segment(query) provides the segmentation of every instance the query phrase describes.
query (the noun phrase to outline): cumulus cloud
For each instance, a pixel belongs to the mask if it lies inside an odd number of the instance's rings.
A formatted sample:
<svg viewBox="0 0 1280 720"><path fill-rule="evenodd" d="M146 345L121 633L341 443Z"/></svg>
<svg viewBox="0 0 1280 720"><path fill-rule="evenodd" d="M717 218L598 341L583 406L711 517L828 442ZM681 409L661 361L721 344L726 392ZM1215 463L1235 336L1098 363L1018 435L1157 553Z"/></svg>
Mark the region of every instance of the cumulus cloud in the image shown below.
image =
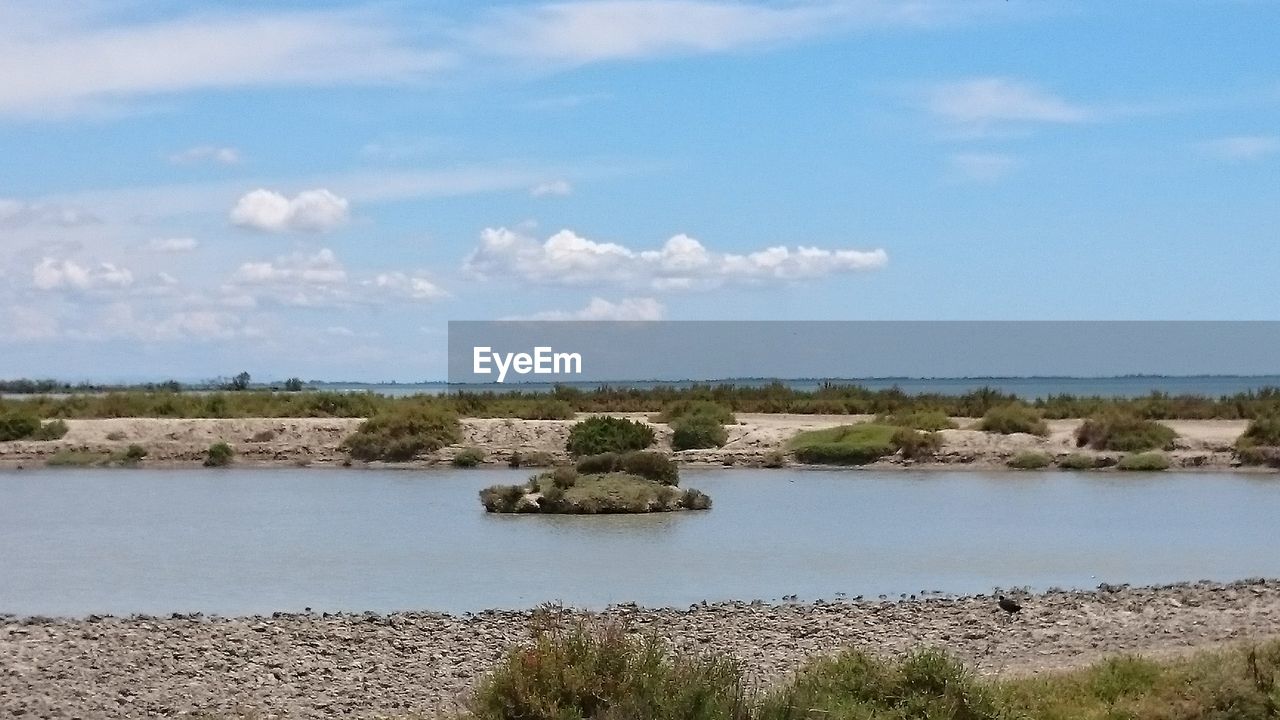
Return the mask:
<svg viewBox="0 0 1280 720"><path fill-rule="evenodd" d="M1095 119L1096 114L1092 109L1070 102L1031 83L1008 78L986 77L938 85L928 92L925 100L927 109L947 121L959 125L980 128L1002 123L1047 123L1070 124L1087 122Z"/></svg>
<svg viewBox="0 0 1280 720"><path fill-rule="evenodd" d="M291 199L280 193L264 189L257 189L242 196L230 213L230 221L238 226L268 232L298 231L303 232L321 232L330 230L346 222L348 218L349 204L346 199L338 196L326 189L305 190Z"/></svg>
<svg viewBox="0 0 1280 720"><path fill-rule="evenodd" d="M534 197L561 196L567 196L572 194L573 189L571 184L565 180L561 179L551 181L541 182L533 186L530 190L530 195Z"/></svg>
<svg viewBox="0 0 1280 720"><path fill-rule="evenodd" d="M185 237L175 237L173 238L155 238L149 241L148 245L150 249L157 252L172 253L190 252L199 246L199 242L195 238Z"/></svg>
<svg viewBox="0 0 1280 720"><path fill-rule="evenodd" d="M889 258L883 249L866 250L776 246L745 254L712 252L696 239L683 234L671 237L658 249L636 250L614 243L592 241L565 229L542 242L501 226L482 231L479 246L465 259L464 270L476 277L517 276L532 282L563 285L620 284L665 289L712 287L728 282L788 281L880 268Z"/></svg>
<svg viewBox="0 0 1280 720"><path fill-rule="evenodd" d="M34 203L12 199L0 198L0 227L20 227L30 225L50 225L62 227L72 227L99 223L97 217L80 208L54 203Z"/></svg>
<svg viewBox="0 0 1280 720"><path fill-rule="evenodd" d="M1202 144L1202 149L1210 155L1221 159L1237 161L1248 161L1257 160L1280 152L1280 136L1268 135L1241 135L1218 138Z"/></svg>
<svg viewBox="0 0 1280 720"><path fill-rule="evenodd" d="M108 262L102 262L95 267L82 265L72 260L60 260L45 256L32 270L32 285L41 290L90 290L104 288L126 288L133 284L133 273L129 270Z"/></svg>
<svg viewBox="0 0 1280 720"><path fill-rule="evenodd" d="M209 163L226 166L235 165L241 162L242 158L240 151L231 147L219 147L208 145L200 145L169 155L168 160L171 164L180 165L186 165L202 163Z"/></svg>
<svg viewBox="0 0 1280 720"><path fill-rule="evenodd" d="M379 290L388 292L406 299L425 301L436 300L446 298L449 294L430 280L421 276L411 276L401 272L380 273L371 280L365 281L366 285Z"/></svg>
<svg viewBox="0 0 1280 720"><path fill-rule="evenodd" d="M647 297L623 298L615 303L599 297L592 297L585 307L575 311L548 311L531 315L508 318L514 320L537 320L558 321L573 320L596 321L654 321L663 319L665 315L665 306L655 298Z"/></svg>

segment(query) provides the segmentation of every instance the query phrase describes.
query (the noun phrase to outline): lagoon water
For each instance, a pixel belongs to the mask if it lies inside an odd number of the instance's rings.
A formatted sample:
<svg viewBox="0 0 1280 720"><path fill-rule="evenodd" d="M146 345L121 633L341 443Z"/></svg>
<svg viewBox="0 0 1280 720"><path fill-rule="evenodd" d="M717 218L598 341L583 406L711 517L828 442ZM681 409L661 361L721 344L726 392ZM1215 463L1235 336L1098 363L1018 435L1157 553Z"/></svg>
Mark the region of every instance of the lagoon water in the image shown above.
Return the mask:
<svg viewBox="0 0 1280 720"><path fill-rule="evenodd" d="M682 484L706 490L716 503L710 512L606 517L493 516L482 512L476 492L489 483L522 481L529 471L496 470L231 469L220 470L58 469L0 471L0 612L54 615L202 612L228 615L294 611L429 609L462 612L494 607L523 608L552 600L589 608L630 601L650 606L686 606L697 601L772 599L795 593L802 599L941 591L952 593L990 592L994 587L1093 587L1101 582L1145 584L1185 580L1280 576L1280 480L1278 476L1220 473L913 472L718 469L683 472Z"/></svg>

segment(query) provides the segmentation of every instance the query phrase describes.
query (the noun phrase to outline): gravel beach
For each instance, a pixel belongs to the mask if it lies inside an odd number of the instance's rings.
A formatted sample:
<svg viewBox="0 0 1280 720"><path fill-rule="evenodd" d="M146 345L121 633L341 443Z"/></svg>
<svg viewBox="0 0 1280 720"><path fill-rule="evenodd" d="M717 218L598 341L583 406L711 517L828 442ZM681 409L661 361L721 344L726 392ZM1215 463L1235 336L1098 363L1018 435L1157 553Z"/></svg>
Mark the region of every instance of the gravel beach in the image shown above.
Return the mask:
<svg viewBox="0 0 1280 720"><path fill-rule="evenodd" d="M457 708L462 694L513 644L527 640L535 611L451 615L428 612L323 615L307 613L235 618L196 616L58 619L5 617L0 620L0 714L7 717L100 718L195 715L309 718L336 717L366 718L444 713ZM638 633L656 633L677 647L722 652L740 658L761 686L785 677L806 659L853 645L887 654L919 646L944 646L982 674L1022 674L1083 665L1109 654L1134 653L1162 656L1280 635L1280 580L1249 580L1226 584L1200 582L1148 588L1104 587L1094 591L1060 591L1018 596L1025 609L1018 617L1005 617L991 596L948 597L928 594L905 598L838 599L810 604L721 603L682 609L646 609L620 605L596 616L622 620Z"/></svg>

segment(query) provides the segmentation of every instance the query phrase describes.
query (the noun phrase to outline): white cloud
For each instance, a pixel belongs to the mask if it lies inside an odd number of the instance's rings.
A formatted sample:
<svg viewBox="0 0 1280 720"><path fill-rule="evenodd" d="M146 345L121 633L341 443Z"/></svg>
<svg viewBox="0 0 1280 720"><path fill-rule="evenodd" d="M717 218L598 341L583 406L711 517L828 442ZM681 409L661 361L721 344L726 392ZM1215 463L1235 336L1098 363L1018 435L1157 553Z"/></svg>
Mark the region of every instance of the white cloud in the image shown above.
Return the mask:
<svg viewBox="0 0 1280 720"><path fill-rule="evenodd" d="M233 276L233 282L249 285L292 284L307 286L329 286L346 284L347 273L332 251L326 248L310 255L296 254L281 257L272 262L247 262L242 264Z"/></svg>
<svg viewBox="0 0 1280 720"><path fill-rule="evenodd" d="M125 13L98 12L29 3L17 22L0 23L0 115L45 116L100 110L133 98L202 89L288 85L325 85L378 82L414 77L449 64L447 53L412 47L390 23L369 12L282 12L198 13L172 19L138 22Z"/></svg>
<svg viewBox="0 0 1280 720"><path fill-rule="evenodd" d="M185 237L176 237L174 238L155 238L149 241L148 245L150 249L157 252L172 253L179 253L192 251L198 247L199 243L195 238Z"/></svg>
<svg viewBox="0 0 1280 720"><path fill-rule="evenodd" d="M62 227L74 227L99 223L99 219L81 208L56 203L35 203L12 199L0 198L0 227L20 227L28 225L50 225Z"/></svg>
<svg viewBox="0 0 1280 720"><path fill-rule="evenodd" d="M167 158L171 164L186 165L207 162L227 166L239 164L242 159L241 153L236 148L228 147L220 147L204 145L189 148L180 152L172 154Z"/></svg>
<svg viewBox="0 0 1280 720"><path fill-rule="evenodd" d="M425 277L407 275L401 272L380 273L371 280L365 281L364 285L407 299L424 301L437 300L449 297L449 293L444 290Z"/></svg>
<svg viewBox="0 0 1280 720"><path fill-rule="evenodd" d="M537 283L568 285L622 284L660 289L711 287L728 282L786 281L880 268L887 263L888 255L883 249L865 250L777 246L745 254L711 252L698 240L683 234L671 237L659 249L637 251L615 243L591 241L565 229L540 242L507 228L489 228L482 231L479 246L466 258L463 269L475 277L516 276Z"/></svg>
<svg viewBox="0 0 1280 720"><path fill-rule="evenodd" d="M1257 160L1280 152L1280 136L1270 135L1255 135L1245 136L1241 135L1218 138L1202 144L1201 148L1209 154L1220 159L1239 161L1246 161Z"/></svg>
<svg viewBox="0 0 1280 720"><path fill-rule="evenodd" d="M960 178L977 182L994 182L1003 178L1013 171L1018 163L1017 159L1006 154L988 153L958 153L951 155L948 159L948 163L953 173Z"/></svg>
<svg viewBox="0 0 1280 720"><path fill-rule="evenodd" d="M559 196L567 196L573 193L572 185L566 180L560 179L551 181L541 182L533 186L530 190L530 195L534 197Z"/></svg>
<svg viewBox="0 0 1280 720"><path fill-rule="evenodd" d="M505 8L489 12L481 21L461 34L480 53L565 65L575 65L601 61L722 52L746 47L791 41L863 27L926 25L969 13L936 1L896 2L881 0L807 2L778 5L707 0L598 0L583 2L555 2Z"/></svg>
<svg viewBox="0 0 1280 720"><path fill-rule="evenodd" d="M267 189L257 189L246 194L240 198L230 213L230 221L238 226L269 232L300 231L309 232L321 232L330 230L346 222L348 218L349 204L346 199L338 196L326 189L306 190L291 198Z"/></svg>
<svg viewBox="0 0 1280 720"><path fill-rule="evenodd" d="M926 98L926 109L952 123L978 128L1005 123L1052 123L1067 124L1088 122L1096 118L1096 112L1052 94L1033 84L1008 78L986 77L939 85L930 90Z"/></svg>
<svg viewBox="0 0 1280 720"><path fill-rule="evenodd" d="M42 290L59 290L63 289L82 290L90 290L102 288L125 288L133 284L133 276L131 271L108 262L104 262L95 267L87 267L70 260L59 260L45 256L32 270L32 282L35 287Z"/></svg>
<svg viewBox="0 0 1280 720"><path fill-rule="evenodd" d="M547 320L558 321L573 320L596 321L654 321L663 319L665 315L665 306L656 299L648 297L624 298L615 303L599 297L593 297L584 308L574 311L549 311L527 316L508 318L515 320Z"/></svg>

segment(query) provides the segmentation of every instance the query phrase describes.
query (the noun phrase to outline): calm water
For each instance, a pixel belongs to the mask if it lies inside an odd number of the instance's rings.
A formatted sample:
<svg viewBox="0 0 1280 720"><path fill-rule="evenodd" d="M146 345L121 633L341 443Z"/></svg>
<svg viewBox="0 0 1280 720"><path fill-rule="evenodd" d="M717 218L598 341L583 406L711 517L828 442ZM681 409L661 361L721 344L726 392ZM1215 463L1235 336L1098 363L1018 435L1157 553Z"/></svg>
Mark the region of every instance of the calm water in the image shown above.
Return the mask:
<svg viewBox="0 0 1280 720"><path fill-rule="evenodd" d="M475 494L483 485L526 478L524 471L218 470L44 470L0 471L0 613L62 614L194 611L241 614L288 610L474 609L529 606L554 599L585 607L632 600L649 606L682 606L705 599L774 599L793 592L807 599L935 590L967 594L1016 585L1092 587L1103 581L1141 583L1280 575L1280 477L1236 474L1118 474L740 470L689 471L682 483L710 492L716 503L710 512L624 517L491 516L483 513Z"/></svg>

